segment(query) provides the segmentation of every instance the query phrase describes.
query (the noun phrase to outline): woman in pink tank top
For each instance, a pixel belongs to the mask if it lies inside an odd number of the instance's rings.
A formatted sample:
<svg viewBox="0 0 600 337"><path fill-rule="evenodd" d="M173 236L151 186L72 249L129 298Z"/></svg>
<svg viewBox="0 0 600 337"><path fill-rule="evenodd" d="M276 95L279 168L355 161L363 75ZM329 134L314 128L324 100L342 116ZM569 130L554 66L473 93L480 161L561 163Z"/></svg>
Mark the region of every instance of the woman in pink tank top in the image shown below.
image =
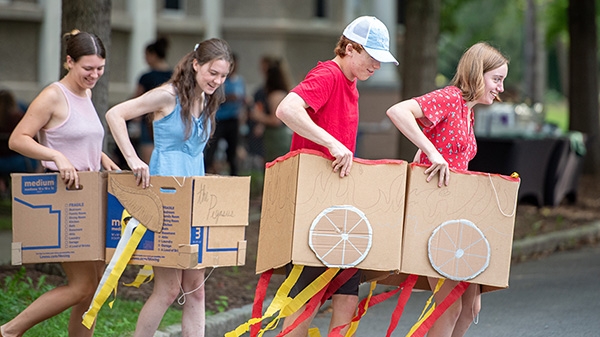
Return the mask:
<svg viewBox="0 0 600 337"><path fill-rule="evenodd" d="M91 101L91 90L103 74L105 65L105 49L102 42L96 35L75 30L65 35L67 75L59 81L48 86L34 99L26 113L11 135L9 145L11 149L24 155L41 161L47 170L58 172L67 186L79 187L78 171L114 170L119 168L102 150L104 130ZM88 329L81 324L81 317L89 307L92 298L103 273L104 261L86 261L82 262L63 262L62 266L67 277L68 283L44 293L15 318L0 327L0 337L20 336L33 326L72 307L68 331L70 336L93 336L93 329ZM34 138L39 135L39 142Z"/></svg>

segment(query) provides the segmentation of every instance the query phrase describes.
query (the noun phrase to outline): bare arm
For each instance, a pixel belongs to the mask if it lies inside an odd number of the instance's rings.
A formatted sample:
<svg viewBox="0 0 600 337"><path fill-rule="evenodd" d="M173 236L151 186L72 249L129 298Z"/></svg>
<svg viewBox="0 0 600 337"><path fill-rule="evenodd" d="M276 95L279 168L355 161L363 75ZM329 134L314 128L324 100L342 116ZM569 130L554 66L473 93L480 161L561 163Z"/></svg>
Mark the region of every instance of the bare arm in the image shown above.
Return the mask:
<svg viewBox="0 0 600 337"><path fill-rule="evenodd" d="M176 102L175 95L170 86L162 86L146 93L139 97L120 103L109 110L106 114L106 120L117 145L125 158L129 167L134 173L138 184L141 183L144 188L148 187L150 183L150 178L148 165L139 158L129 137L126 124L127 121L154 111L158 118L162 118L173 110Z"/></svg>
<svg viewBox="0 0 600 337"><path fill-rule="evenodd" d="M424 153L425 153L432 164L425 172L428 176L426 181L430 181L434 176L439 173L439 177L438 186L442 187L442 184L448 185L449 181L449 167L447 162L427 137L423 133L417 123L417 119L424 117L423 111L417 102L413 99L409 99L396 104L389 108L386 113L396 127L414 144Z"/></svg>
<svg viewBox="0 0 600 337"><path fill-rule="evenodd" d="M265 111L265 107L266 108L262 102L257 102L252 110L251 117L254 120L267 126L273 127L277 127L282 125L282 121L276 116L276 109L287 94L285 91L279 90L268 95L267 100L270 111Z"/></svg>
<svg viewBox="0 0 600 337"><path fill-rule="evenodd" d="M61 177L67 186L72 186L74 183L77 188L79 184L78 176L75 168L69 160L60 152L54 149L49 148L37 142L35 138L38 132L44 128L50 128L60 124L64 121L67 115L67 104L65 99L59 88L53 85L47 87L33 100L24 116L13 131L9 139L9 148L29 158L46 161L53 161L56 165L60 173Z"/></svg>
<svg viewBox="0 0 600 337"><path fill-rule="evenodd" d="M352 165L353 153L345 146L322 128L313 122L305 109L309 107L305 102L298 94L292 92L285 97L276 109L276 116L284 122L288 127L301 136L329 149L331 155L335 158L332 164L334 172L339 172L341 178L349 174Z"/></svg>

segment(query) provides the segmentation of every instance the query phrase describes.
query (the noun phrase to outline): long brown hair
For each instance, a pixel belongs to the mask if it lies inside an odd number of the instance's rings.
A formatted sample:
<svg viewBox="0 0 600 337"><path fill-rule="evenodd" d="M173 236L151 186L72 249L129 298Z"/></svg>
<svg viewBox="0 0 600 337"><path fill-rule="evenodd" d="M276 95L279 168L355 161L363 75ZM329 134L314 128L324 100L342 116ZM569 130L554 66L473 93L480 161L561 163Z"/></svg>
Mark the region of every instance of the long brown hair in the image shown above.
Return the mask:
<svg viewBox="0 0 600 337"><path fill-rule="evenodd" d="M178 63L169 82L176 88L179 97L182 110L181 116L185 127L185 134L187 139L191 133L192 122L191 111L194 100L195 91L198 84L196 78L196 72L193 67L193 61L195 58L200 66L216 60L224 60L230 64L230 72L234 64L231 50L227 42L221 39L214 38L204 41L197 45L193 51L185 55ZM206 102L205 107L201 112L200 117L204 116L203 120L204 130L206 130L210 120L211 128L209 136L213 134L215 126L215 116L219 105L225 101L225 97L223 84L211 95L205 95Z"/></svg>
<svg viewBox="0 0 600 337"><path fill-rule="evenodd" d="M449 85L455 86L461 89L463 97L466 101L471 102L476 100L484 94L485 86L483 74L487 72L509 63L508 58L495 48L485 42L479 42L470 47L463 55L460 60L457 67L456 73Z"/></svg>

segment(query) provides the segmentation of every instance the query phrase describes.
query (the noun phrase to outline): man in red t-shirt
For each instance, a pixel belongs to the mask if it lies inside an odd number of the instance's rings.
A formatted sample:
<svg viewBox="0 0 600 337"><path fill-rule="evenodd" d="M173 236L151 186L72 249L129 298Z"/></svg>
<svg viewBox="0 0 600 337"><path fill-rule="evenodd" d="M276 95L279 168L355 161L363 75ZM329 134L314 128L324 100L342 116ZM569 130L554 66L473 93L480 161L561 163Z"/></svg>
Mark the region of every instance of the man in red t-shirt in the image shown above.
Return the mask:
<svg viewBox="0 0 600 337"><path fill-rule="evenodd" d="M399 64L389 50L389 33L384 24L373 16L364 16L356 19L346 27L335 49L335 56L332 60L321 62L307 74L306 78L285 97L276 110L276 114L294 133L290 150L313 149L322 152L333 160L332 169L342 177L350 174L355 147L359 121L357 80L367 80L379 68L381 62L391 62ZM358 271L350 280L340 287L332 297L332 315L329 331L338 326L348 324L355 314L358 302L358 287L361 279ZM294 296L326 269L325 267L304 267L302 274L289 296ZM298 336L305 337L316 310L310 318L298 325L288 336ZM297 317L303 312L303 308L285 319L284 328L292 324ZM287 265L288 274L292 265ZM342 330L343 335L348 327Z"/></svg>

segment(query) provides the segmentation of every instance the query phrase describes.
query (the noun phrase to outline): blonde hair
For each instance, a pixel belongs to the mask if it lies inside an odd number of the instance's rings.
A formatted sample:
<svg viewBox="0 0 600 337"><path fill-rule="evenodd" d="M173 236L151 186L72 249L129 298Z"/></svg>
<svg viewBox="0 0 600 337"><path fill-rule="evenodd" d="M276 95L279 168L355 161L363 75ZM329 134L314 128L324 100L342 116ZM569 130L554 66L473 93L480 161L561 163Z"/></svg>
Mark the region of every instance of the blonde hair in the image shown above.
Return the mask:
<svg viewBox="0 0 600 337"><path fill-rule="evenodd" d="M459 61L455 75L449 84L456 86L461 89L463 97L466 101L471 102L476 100L484 95L485 85L483 75L487 72L496 69L501 66L509 63L509 59L494 47L485 42L479 42L467 49ZM496 100L501 101L497 96Z"/></svg>

